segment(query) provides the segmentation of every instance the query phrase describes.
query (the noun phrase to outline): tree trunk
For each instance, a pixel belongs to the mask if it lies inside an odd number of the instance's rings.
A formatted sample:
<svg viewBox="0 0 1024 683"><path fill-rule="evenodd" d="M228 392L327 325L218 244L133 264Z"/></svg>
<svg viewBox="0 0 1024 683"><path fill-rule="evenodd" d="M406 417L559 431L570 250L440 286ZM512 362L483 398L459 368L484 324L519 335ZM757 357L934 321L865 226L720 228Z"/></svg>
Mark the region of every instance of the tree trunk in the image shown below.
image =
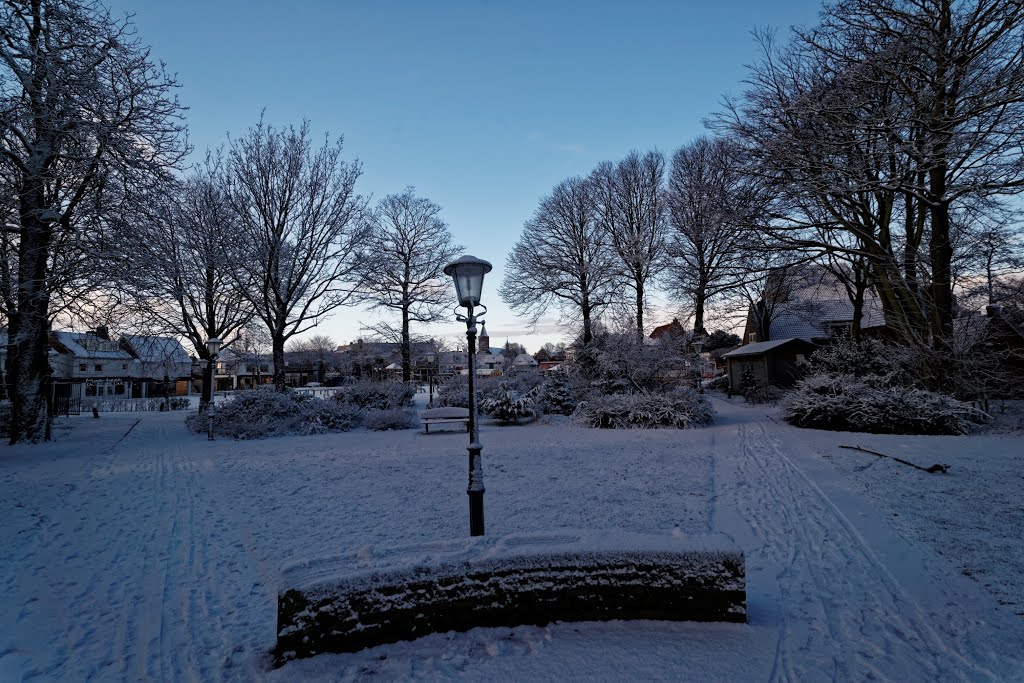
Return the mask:
<svg viewBox="0 0 1024 683"><path fill-rule="evenodd" d="M636 319L638 340L642 340L644 337L643 311L644 307L644 285L642 281L637 278L635 282L636 288L636 299L637 315Z"/></svg>
<svg viewBox="0 0 1024 683"><path fill-rule="evenodd" d="M284 354L285 341L282 335L276 332L272 335L273 373L273 380L276 391L283 392L287 390L285 361Z"/></svg>
<svg viewBox="0 0 1024 683"><path fill-rule="evenodd" d="M705 302L706 298L706 288L702 285L697 288L695 295L694 326L694 335L702 335L706 334L703 323Z"/></svg>
<svg viewBox="0 0 1024 683"><path fill-rule="evenodd" d="M10 431L10 442L47 440L49 432L49 417L47 396L49 371L48 358L48 329L47 256L49 252L51 227L38 218L44 206L39 188L30 188L22 192L20 199L22 233L19 248L18 289L17 293L18 311L10 316L9 335L9 380L11 388L12 412Z"/></svg>
<svg viewBox="0 0 1024 683"><path fill-rule="evenodd" d="M593 339L591 315L591 307L588 300L585 300L581 307L583 322L583 346L585 347L589 345Z"/></svg>
<svg viewBox="0 0 1024 683"><path fill-rule="evenodd" d="M402 366L402 374L403 382L409 382L411 377L411 345L408 307L403 307L402 312L401 346Z"/></svg>
<svg viewBox="0 0 1024 683"><path fill-rule="evenodd" d="M951 339L953 311L951 283L951 264L953 249L950 241L949 218L949 206L945 202L931 207L931 227L930 256L932 272L931 294L932 304L932 329L933 347L937 350L943 349ZM941 173L943 176L941 184L944 190L944 170L933 171L933 175Z"/></svg>

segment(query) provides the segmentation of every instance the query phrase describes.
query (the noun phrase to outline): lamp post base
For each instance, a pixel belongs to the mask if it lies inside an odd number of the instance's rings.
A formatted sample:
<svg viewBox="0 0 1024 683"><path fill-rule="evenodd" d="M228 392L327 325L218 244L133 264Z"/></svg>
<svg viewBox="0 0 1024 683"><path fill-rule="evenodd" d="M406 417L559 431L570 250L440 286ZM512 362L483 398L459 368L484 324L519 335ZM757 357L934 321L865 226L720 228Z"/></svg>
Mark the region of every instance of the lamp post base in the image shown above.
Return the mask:
<svg viewBox="0 0 1024 683"><path fill-rule="evenodd" d="M482 536L485 534L484 529L484 518L483 501L484 491L467 491L469 499L470 521L470 536Z"/></svg>

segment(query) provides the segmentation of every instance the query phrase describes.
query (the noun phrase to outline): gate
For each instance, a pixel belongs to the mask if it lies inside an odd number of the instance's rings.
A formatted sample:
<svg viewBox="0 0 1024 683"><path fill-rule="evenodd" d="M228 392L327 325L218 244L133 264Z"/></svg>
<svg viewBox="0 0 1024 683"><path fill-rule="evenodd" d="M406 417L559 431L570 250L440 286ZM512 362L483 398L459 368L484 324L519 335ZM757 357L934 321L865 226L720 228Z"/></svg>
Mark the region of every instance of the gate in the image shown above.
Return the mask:
<svg viewBox="0 0 1024 683"><path fill-rule="evenodd" d="M55 416L61 416L80 415L82 401L81 397L82 385L63 382L54 382L53 387L52 414Z"/></svg>

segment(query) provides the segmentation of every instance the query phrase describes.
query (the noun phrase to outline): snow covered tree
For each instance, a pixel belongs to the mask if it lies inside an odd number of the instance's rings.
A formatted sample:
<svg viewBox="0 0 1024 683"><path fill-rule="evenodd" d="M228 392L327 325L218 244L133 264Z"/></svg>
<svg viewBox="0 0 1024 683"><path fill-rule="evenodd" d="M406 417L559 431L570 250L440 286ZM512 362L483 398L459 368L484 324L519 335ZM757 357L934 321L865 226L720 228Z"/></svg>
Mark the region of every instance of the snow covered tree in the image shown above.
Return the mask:
<svg viewBox="0 0 1024 683"><path fill-rule="evenodd" d="M1018 193L1024 185L1024 82L1024 6L1017 0L935 0L931 2L851 0L827 7L819 27L799 32L790 44L779 49L766 39L764 59L753 69L746 94L731 107L732 120L725 126L759 162L758 174L778 180L786 201L778 208L771 230L794 245L824 252L848 251L865 256L891 326L914 345L947 348L952 337L955 220L967 203ZM853 239L834 240L841 233Z"/></svg>
<svg viewBox="0 0 1024 683"><path fill-rule="evenodd" d="M135 302L135 308L146 328L188 340L199 358L210 360L207 339L220 338L231 347L235 337L253 318L252 307L238 281L231 276L224 247L237 239L235 222L228 205L219 159L210 154L203 166L187 179L175 184L174 189L155 196L140 209L122 235L122 246L133 258L122 261L118 277ZM200 403L205 406L212 396L214 368L208 365Z"/></svg>
<svg viewBox="0 0 1024 683"><path fill-rule="evenodd" d="M584 346L593 340L593 322L614 295L616 270L606 237L597 219L596 206L592 185L584 178L574 177L561 182L542 200L524 229L506 263L506 275L499 292L504 302L518 314L527 315L533 324L554 305L564 314L582 321Z"/></svg>
<svg viewBox="0 0 1024 683"><path fill-rule="evenodd" d="M110 243L102 238L111 217L131 203L146 189L166 183L186 151L180 105L172 94L177 83L150 59L129 21L115 21L100 3L69 0L27 0L0 4L0 183L7 200L3 241L9 281L3 291L9 338L6 371L12 403L11 442L47 438L49 423L47 404L48 332L53 298L89 264L107 255ZM84 248L90 248L89 259L80 257Z"/></svg>
<svg viewBox="0 0 1024 683"><path fill-rule="evenodd" d="M669 290L693 304L695 333L704 334L704 315L707 302L739 286L746 272L748 235L746 226L754 222L758 210L763 202L755 184L738 170L738 149L725 140L701 137L677 150L673 156L668 182L667 196L670 218L666 248L668 259L667 283Z"/></svg>
<svg viewBox="0 0 1024 683"><path fill-rule="evenodd" d="M227 158L228 200L237 229L237 237L227 245L233 276L246 292L258 318L267 326L272 346L275 386L280 392L286 389L284 355L286 341L316 326L328 313L350 302L359 282L358 251L368 235L362 219L366 201L355 193L355 183L362 171L359 163L341 160L342 140L326 141L317 149L312 148L308 120L299 127L276 129L261 121L239 138L230 140Z"/></svg>
<svg viewBox="0 0 1024 683"><path fill-rule="evenodd" d="M461 252L463 247L454 242L447 225L440 217L441 207L426 198L416 196L413 188L409 187L402 192L384 197L367 217L365 236L360 248L357 270L362 283L356 294L357 299L373 308L398 313L400 321L399 331L387 324L387 329L374 328L376 332L386 337L397 337L400 342L403 380L410 380L412 364L410 324L415 323L426 324L446 318L455 302L453 287L449 278L443 274L443 268Z"/></svg>
<svg viewBox="0 0 1024 683"><path fill-rule="evenodd" d="M662 153L651 151L642 155L634 151L618 163L602 162L590 175L598 208L597 219L618 261L617 268L620 275L634 293L636 333L638 338L644 337L644 315L649 284L664 267L666 210L663 186L665 161Z"/></svg>

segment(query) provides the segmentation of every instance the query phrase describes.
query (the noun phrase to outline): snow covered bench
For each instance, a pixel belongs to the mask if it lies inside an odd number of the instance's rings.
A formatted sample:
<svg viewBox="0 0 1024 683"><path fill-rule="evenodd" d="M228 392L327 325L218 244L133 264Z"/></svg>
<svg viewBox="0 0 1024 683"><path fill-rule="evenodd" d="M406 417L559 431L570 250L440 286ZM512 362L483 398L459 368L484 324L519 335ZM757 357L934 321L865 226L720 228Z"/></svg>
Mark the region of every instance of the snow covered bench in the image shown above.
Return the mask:
<svg viewBox="0 0 1024 683"><path fill-rule="evenodd" d="M370 646L417 638L432 632L463 631L476 627L543 625L556 621L593 621L639 619L746 622L744 555L724 536L687 536L676 533L641 534L618 531L568 531L542 534L520 534L501 537L481 537L380 550L365 548L346 556L313 560L286 566L278 599L276 665L325 652L354 652Z"/></svg>
<svg viewBox="0 0 1024 683"><path fill-rule="evenodd" d="M421 418L424 428L424 433L429 433L429 428L430 424L460 423L465 425L468 431L469 413L468 408L452 407L437 408L428 409L421 411Z"/></svg>

